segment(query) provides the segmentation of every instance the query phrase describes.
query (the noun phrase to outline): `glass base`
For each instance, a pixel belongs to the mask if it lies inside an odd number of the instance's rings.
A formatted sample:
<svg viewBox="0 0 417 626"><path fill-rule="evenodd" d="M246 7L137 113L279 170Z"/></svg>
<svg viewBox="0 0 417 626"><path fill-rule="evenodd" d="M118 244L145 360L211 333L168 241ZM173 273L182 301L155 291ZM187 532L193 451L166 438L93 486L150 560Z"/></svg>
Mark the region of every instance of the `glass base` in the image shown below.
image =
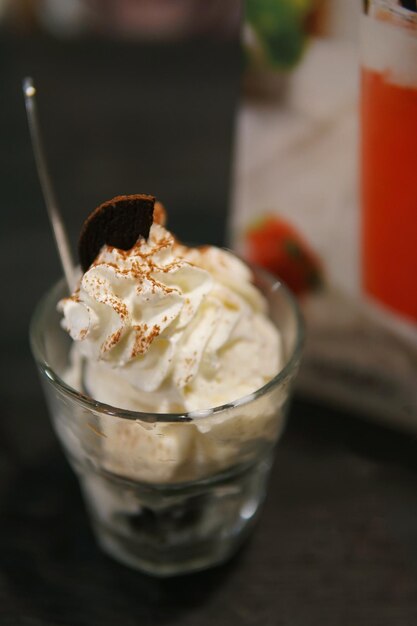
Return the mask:
<svg viewBox="0 0 417 626"><path fill-rule="evenodd" d="M117 561L134 569L150 575L162 578L182 575L205 570L225 562L234 555L242 544L248 533L242 533L238 540L232 543L228 541L218 542L220 541L203 542L198 545L193 545L192 549L189 554L181 548L176 556L174 551L170 551L169 558L166 553L161 554L161 561L147 560L143 556L141 548L137 553L132 542L115 535L106 529L96 527L95 532L97 541L102 550Z"/></svg>
<svg viewBox="0 0 417 626"><path fill-rule="evenodd" d="M184 574L208 568L225 561L235 553L251 530L265 496L267 479L271 465L271 454L256 464L210 480L185 486L160 487L140 484L107 475L93 473L83 474L81 480L86 502L89 509L98 543L106 553L122 563L149 574L162 577Z"/></svg>

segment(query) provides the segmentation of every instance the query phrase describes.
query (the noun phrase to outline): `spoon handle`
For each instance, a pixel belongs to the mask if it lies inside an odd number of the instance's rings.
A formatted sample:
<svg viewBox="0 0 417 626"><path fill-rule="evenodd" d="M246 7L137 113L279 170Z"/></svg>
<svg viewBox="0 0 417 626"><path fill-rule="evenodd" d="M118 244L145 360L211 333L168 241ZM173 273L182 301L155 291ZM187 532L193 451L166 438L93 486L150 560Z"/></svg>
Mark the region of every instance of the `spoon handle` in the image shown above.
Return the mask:
<svg viewBox="0 0 417 626"><path fill-rule="evenodd" d="M68 238L61 214L59 210L48 169L43 146L40 128L38 120L36 104L36 90L32 77L26 77L23 81L23 90L31 140L39 179L49 217L53 231L59 255L69 291L71 292L75 285L75 268L69 243Z"/></svg>

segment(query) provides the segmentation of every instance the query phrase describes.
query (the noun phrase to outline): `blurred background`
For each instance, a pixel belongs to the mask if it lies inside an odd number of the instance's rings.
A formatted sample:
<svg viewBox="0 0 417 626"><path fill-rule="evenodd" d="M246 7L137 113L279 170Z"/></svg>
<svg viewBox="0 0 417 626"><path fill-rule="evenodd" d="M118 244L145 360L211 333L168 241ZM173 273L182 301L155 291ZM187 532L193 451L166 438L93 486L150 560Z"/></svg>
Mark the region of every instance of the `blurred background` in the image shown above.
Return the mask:
<svg viewBox="0 0 417 626"><path fill-rule="evenodd" d="M40 112L53 177L64 213L77 226L71 235L77 236L80 223L87 211L102 199L123 191L142 189L152 190L177 212L185 212L203 202L200 218L208 226L207 206L226 202L218 194L216 187L224 187L230 160L230 145L218 139L230 135L239 71L237 33L240 17L240 2L230 1L227 11L220 11L221 3L213 2L208 10L206 3L191 1L162 2L66 0L1 2L2 59L4 63L4 104L14 109L17 128L10 128L10 115L6 124L17 163L30 158L24 121L16 112L23 113L20 89L21 77L32 74L38 87ZM42 207L36 183L28 194L34 211ZM204 201L197 197L195 178L217 183L205 185ZM215 159L204 159L205 152L215 156L220 167L202 177L203 172ZM216 96L219 91L225 93L226 111ZM207 129L210 124L219 129L211 139ZM22 153L17 155L16 137L20 137ZM206 101L211 101L210 110L200 105ZM185 237L192 235L186 225ZM172 156L181 153L181 160Z"/></svg>

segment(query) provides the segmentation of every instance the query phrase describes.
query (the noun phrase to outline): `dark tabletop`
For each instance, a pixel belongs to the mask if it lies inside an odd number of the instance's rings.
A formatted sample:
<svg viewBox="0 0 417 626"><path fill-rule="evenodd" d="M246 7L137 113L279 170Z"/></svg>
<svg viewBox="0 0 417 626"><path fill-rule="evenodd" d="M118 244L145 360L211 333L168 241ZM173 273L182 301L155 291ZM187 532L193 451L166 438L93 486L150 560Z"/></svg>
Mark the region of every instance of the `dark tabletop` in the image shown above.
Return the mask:
<svg viewBox="0 0 417 626"><path fill-rule="evenodd" d="M84 215L103 200L119 193L155 192L170 208L170 225L183 239L220 244L224 242L239 56L233 43L197 41L174 45L143 46L98 40L60 42L47 38L16 39L0 36L0 181L2 226L0 230L2 281L1 319L0 524L0 626L212 625L303 626L411 626L417 623L417 443L410 437L369 424L365 419L295 399L286 431L278 447L267 502L252 539L229 565L193 576L160 581L139 574L103 556L93 541L77 484L52 432L27 341L27 327L35 302L60 272L32 161L20 88L22 75L33 73L37 80L41 118L57 193L74 242Z"/></svg>

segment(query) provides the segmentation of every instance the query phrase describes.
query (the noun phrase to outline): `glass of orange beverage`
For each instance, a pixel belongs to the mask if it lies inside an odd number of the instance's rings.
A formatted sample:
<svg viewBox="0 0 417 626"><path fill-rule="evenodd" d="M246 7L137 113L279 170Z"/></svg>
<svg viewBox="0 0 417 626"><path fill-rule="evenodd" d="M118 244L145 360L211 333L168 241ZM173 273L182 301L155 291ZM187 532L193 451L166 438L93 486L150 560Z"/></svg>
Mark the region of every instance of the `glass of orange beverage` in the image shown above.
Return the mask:
<svg viewBox="0 0 417 626"><path fill-rule="evenodd" d="M367 14L362 17L361 123L361 191L362 213L362 250L363 286L366 293L387 309L396 312L413 322L417 322L417 13L404 7L394 0L369 0Z"/></svg>

